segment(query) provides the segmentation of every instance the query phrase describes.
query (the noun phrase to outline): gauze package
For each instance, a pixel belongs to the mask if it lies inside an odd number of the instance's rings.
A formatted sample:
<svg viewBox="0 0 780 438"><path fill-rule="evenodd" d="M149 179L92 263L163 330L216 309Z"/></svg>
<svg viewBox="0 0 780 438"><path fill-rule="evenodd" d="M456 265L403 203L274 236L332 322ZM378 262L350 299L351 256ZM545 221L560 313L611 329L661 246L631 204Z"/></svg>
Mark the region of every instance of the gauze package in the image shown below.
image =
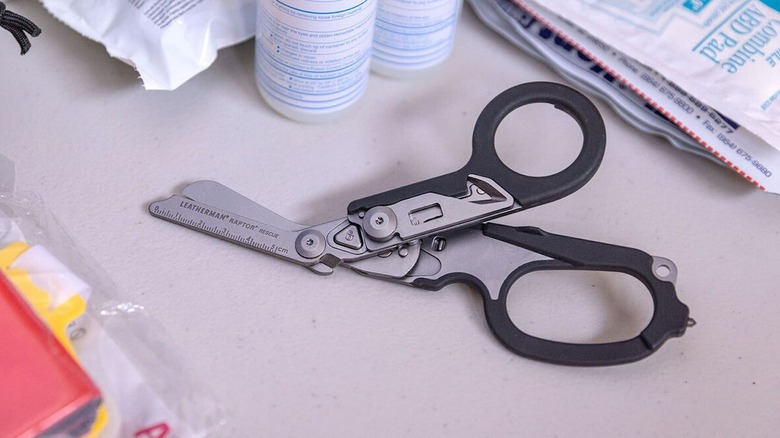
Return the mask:
<svg viewBox="0 0 780 438"><path fill-rule="evenodd" d="M717 162L731 168L757 187L773 193L780 193L780 150L774 148L755 134L725 116L717 110L649 67L642 64L569 21L537 6L530 1L510 0L471 0L471 4L479 18L491 28L528 53L547 63L563 76L593 93L602 97L628 122L643 131L665 137L676 147Z"/></svg>
<svg viewBox="0 0 780 438"><path fill-rule="evenodd" d="M643 0L639 1L607 0L563 0L555 2L528 1L534 6L546 8L572 22L618 50L651 67L692 94L699 97L766 141L770 145L780 149L780 0Z"/></svg>
<svg viewBox="0 0 780 438"><path fill-rule="evenodd" d="M147 90L173 90L211 65L216 58L218 49L245 41L254 35L254 18L255 2L251 0L42 0L43 4L53 15L84 36L103 44L110 55L124 61L136 68Z"/></svg>

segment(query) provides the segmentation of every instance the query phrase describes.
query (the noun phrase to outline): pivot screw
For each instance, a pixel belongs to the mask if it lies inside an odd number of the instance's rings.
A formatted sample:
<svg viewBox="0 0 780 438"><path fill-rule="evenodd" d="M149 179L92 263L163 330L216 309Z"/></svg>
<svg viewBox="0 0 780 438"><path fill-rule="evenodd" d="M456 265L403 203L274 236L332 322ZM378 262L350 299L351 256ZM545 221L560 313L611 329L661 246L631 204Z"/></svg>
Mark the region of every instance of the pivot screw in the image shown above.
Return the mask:
<svg viewBox="0 0 780 438"><path fill-rule="evenodd" d="M314 230L309 230L299 235L296 240L295 245L296 250L300 256L309 259L315 258L319 256L324 252L326 244L324 235L318 231Z"/></svg>
<svg viewBox="0 0 780 438"><path fill-rule="evenodd" d="M389 207L375 207L367 211L363 219L363 227L367 235L373 239L380 242L389 240L397 230L397 219L395 213Z"/></svg>

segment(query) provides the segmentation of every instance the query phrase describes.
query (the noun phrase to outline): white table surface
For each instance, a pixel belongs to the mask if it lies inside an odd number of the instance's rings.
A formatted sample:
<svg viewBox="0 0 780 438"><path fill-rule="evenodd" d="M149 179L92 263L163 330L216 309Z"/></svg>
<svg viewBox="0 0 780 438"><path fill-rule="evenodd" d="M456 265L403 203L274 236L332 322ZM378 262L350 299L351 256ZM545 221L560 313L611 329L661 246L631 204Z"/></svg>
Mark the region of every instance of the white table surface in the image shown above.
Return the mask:
<svg viewBox="0 0 780 438"><path fill-rule="evenodd" d="M346 117L329 124L304 125L284 119L263 103L254 85L252 41L221 51L215 65L173 92L146 92L132 69L48 15L38 2L11 2L14 11L27 16L44 29L23 58L10 35L0 31L0 151L17 164L19 189L37 191L82 249L99 263L127 300L144 305L164 327L196 377L226 409L225 436L774 436L780 428L780 342L773 334L780 329L778 285L780 264L780 198L756 189L737 175L629 127L604 101L595 101L605 120L609 140L603 165L589 184L568 198L505 218L504 224L537 226L552 232L634 247L674 260L679 270L678 291L698 324L645 360L630 365L604 368L561 367L520 358L503 348L487 329L478 293L458 284L434 294L359 276L344 269L324 278L299 267L150 217L147 203L173 194L186 183L201 179L217 180L297 222L314 224L343 216L351 200L454 170L468 160L473 122L488 100L511 85L537 80L562 81L555 73L490 32L464 7L454 54L433 76L403 82L372 75L367 92ZM586 327L578 339L588 340L605 328L599 316L635 320L608 277L599 296L577 276L540 276L513 289L511 305L537 304L540 310L523 313L536 318L536 326ZM560 120L520 109L500 128L501 156L521 170L551 170L549 156L571 154L570 132L556 128ZM558 311L568 300L584 308Z"/></svg>

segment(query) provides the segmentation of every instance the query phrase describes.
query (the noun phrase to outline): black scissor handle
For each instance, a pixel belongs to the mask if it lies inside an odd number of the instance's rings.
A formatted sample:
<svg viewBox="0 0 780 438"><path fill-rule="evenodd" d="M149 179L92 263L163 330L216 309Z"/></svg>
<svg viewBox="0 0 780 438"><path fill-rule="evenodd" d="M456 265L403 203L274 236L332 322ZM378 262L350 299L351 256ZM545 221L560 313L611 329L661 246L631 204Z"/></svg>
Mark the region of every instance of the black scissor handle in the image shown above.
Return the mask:
<svg viewBox="0 0 780 438"><path fill-rule="evenodd" d="M577 91L561 84L546 82L533 82L515 86L506 90L491 100L478 117L473 133L471 158L465 166L458 171L354 201L348 206L348 213L352 214L379 205L390 205L409 198L427 193L435 193L446 196L457 197L465 195L467 177L471 174L492 178L515 198L524 209L559 199L572 193L587 183L597 170L603 158L606 141L606 132L603 121L596 107L583 95ZM568 167L552 175L540 177L527 176L514 171L501 161L495 148L495 135L498 127L507 115L517 108L534 103L549 103L568 114L578 123L583 135L583 144L579 154Z"/></svg>
<svg viewBox="0 0 780 438"><path fill-rule="evenodd" d="M688 307L678 300L673 282L660 278L653 257L640 250L547 233L537 228L527 227L516 228L495 224L486 224L482 231L487 236L543 254L556 260L533 262L518 268L504 281L497 299L493 300L488 296L483 297L488 325L499 340L509 349L520 355L548 362L566 365L591 366L615 365L637 361L653 353L669 338L683 335L690 323ZM625 341L597 344L576 344L551 341L529 335L517 328L509 316L506 303L509 290L514 282L525 274L541 270L588 270L621 272L631 275L641 281L647 288L653 300L654 312L649 324L638 336Z"/></svg>
<svg viewBox="0 0 780 438"><path fill-rule="evenodd" d="M462 171L472 174L489 176L510 193L525 209L556 200L568 195L579 189L591 179L600 165L604 154L606 141L606 132L602 117L592 102L576 90L561 84L545 82L536 82L519 85L509 89L496 96L483 110L476 123L472 140L473 150L471 158ZM583 135L583 143L579 154L569 166L555 174L539 177L529 176L516 172L503 163L496 152L495 135L499 126L506 116L517 108L534 103L549 103L568 114L578 123Z"/></svg>
<svg viewBox="0 0 780 438"><path fill-rule="evenodd" d="M477 228L463 229L444 236L448 239L445 251L452 251L452 256L459 259L477 252L493 251L506 257L529 260L514 268L510 260L498 260L488 266L478 263L459 264L461 268L449 271L440 276L418 277L411 282L413 286L429 290L439 290L452 283L465 283L474 286L482 293L487 322L494 335L512 352L525 357L557 364L583 366L599 366L623 364L639 360L653 353L669 338L683 335L689 324L688 307L677 298L674 282L674 266L669 260L653 257L640 250L547 233L535 227L516 228L487 222ZM628 340L598 344L580 344L559 342L539 338L523 332L511 320L507 306L507 298L513 284L524 275L539 270L580 270L620 272L628 274L640 280L651 294L654 308L651 320L638 336ZM486 283L494 284L489 275L505 275L496 290L490 290ZM493 246L494 239L505 243L518 251ZM528 251L546 256L528 259ZM668 273L660 272L665 265L669 269Z"/></svg>

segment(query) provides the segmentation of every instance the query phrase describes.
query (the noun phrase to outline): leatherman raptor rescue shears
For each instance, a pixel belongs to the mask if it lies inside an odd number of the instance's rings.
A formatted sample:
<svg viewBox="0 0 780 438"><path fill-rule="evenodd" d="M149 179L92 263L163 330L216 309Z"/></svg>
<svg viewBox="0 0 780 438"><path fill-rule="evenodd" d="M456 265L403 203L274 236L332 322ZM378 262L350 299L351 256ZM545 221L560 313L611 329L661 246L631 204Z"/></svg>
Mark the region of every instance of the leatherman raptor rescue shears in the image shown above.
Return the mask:
<svg viewBox="0 0 780 438"><path fill-rule="evenodd" d="M494 335L510 350L522 356L558 364L590 366L622 364L642 359L658 349L669 338L683 335L690 324L688 307L679 301L675 291L676 267L669 259L651 256L640 250L552 234L534 227L511 227L489 222L493 219L560 199L581 188L594 174L602 161L606 140L604 122L594 105L580 93L557 83L529 83L510 88L493 99L479 115L473 134L473 153L466 166L455 172L351 202L346 217L313 226L304 226L288 220L220 184L203 180L185 187L180 194L149 205L151 215L305 266L318 274L329 274L340 265L371 277L436 291L454 282L470 284L482 293L487 322ZM506 298L513 283L528 273L542 270L583 270L623 272L640 280L652 296L654 312L647 326L633 339L599 344L575 344L541 339L519 330L509 317ZM514 172L499 159L494 142L498 125L513 110L531 103L549 103L568 114L578 123L583 135L583 145L576 159L566 169L546 177L531 177Z"/></svg>

